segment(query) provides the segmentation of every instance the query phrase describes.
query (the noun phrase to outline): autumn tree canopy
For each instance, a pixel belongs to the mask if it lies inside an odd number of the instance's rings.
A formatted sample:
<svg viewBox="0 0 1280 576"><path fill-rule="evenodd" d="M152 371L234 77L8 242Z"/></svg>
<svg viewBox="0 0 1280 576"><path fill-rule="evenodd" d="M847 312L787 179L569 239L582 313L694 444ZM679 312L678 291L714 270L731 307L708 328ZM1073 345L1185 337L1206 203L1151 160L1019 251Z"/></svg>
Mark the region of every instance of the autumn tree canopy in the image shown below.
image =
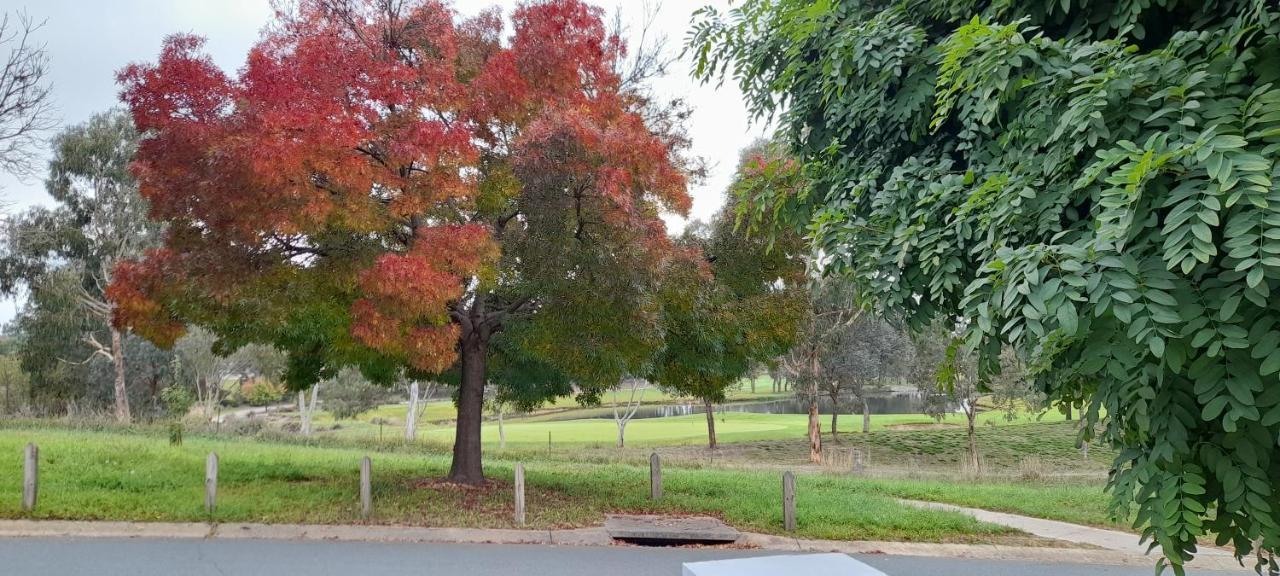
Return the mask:
<svg viewBox="0 0 1280 576"><path fill-rule="evenodd" d="M201 53L202 39L179 34L167 39L156 63L132 65L119 72L122 94L143 134L134 169L155 217L169 226L164 247L120 268L110 294L118 306L117 321L159 343L173 342L187 322L209 327L231 348L250 342L268 343L288 352L287 382L300 389L352 365L377 382L449 372L459 380L459 418L451 480L480 483L480 422L484 383L521 384L521 398L567 393L571 382L589 395L617 383L624 374L637 373L661 343L653 278L670 245L659 213L688 210L683 136L670 118L679 111L650 100L638 88L645 75L619 73L627 48L603 23L600 10L577 0L531 1L511 13L512 33L496 9L465 20L437 1L305 0L277 15L234 78Z"/></svg>

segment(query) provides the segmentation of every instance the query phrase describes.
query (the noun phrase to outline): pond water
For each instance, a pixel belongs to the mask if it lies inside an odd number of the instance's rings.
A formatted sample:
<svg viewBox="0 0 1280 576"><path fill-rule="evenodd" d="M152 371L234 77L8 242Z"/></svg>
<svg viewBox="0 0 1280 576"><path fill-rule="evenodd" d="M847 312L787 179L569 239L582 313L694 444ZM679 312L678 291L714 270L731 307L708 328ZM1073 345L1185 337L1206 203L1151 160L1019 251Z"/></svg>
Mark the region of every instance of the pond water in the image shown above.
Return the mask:
<svg viewBox="0 0 1280 576"><path fill-rule="evenodd" d="M793 398L756 402L733 403L715 406L716 412L761 413L766 414L806 414L808 410L808 402ZM923 396L913 393L900 393L870 397L868 401L871 414L919 414L923 408ZM634 419L660 418L704 413L706 408L700 403L684 403L680 404L650 405L638 407ZM856 402L843 402L840 407L840 414L861 414L861 404ZM831 403L829 398L823 398L819 401L818 408L820 413L826 415L831 414ZM595 417L604 419L613 419L612 413Z"/></svg>

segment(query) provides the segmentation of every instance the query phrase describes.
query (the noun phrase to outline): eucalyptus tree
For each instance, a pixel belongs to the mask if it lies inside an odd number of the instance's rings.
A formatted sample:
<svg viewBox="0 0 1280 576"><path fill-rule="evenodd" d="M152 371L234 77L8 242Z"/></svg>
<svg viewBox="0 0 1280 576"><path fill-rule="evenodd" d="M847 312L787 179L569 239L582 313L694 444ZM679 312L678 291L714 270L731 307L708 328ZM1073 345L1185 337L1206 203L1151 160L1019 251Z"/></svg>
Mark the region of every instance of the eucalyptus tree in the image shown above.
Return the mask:
<svg viewBox="0 0 1280 576"><path fill-rule="evenodd" d="M418 380L410 379L402 383L407 393L408 401L406 410L404 436L405 441L410 442L416 441L419 423L436 388L437 383L433 381L422 382Z"/></svg>
<svg viewBox="0 0 1280 576"><path fill-rule="evenodd" d="M838 435L837 422L842 402L846 400L857 402L862 414L862 432L870 432L870 397L887 390L889 381L904 374L911 356L909 341L903 331L886 320L868 312L860 314L842 328L831 334L832 341L827 348L824 362L832 376L820 384L832 402L831 431L834 440Z"/></svg>
<svg viewBox="0 0 1280 576"><path fill-rule="evenodd" d="M909 373L923 399L922 412L940 422L948 416L958 411L964 415L966 422L968 470L977 471L981 466L981 458L976 436L976 421L979 410L979 400L985 391L986 385L979 379L974 355L964 348L953 327L945 322L919 331L912 339L913 354Z"/></svg>
<svg viewBox="0 0 1280 576"><path fill-rule="evenodd" d="M612 409L613 418L618 430L616 445L619 449L625 447L625 428L635 415L642 404L645 393L650 387L648 382L638 378L625 378L616 386L610 390L610 405ZM623 392L624 396L619 401L619 392Z"/></svg>
<svg viewBox="0 0 1280 576"><path fill-rule="evenodd" d="M131 418L126 375L126 333L111 324L115 304L104 294L113 277L115 266L123 260L140 257L148 247L158 244L160 228L147 218L148 204L141 196L129 167L138 144L138 135L128 115L115 111L94 115L88 122L66 129L52 140L53 156L48 166L45 188L56 204L52 207L35 207L14 216L9 224L8 246L0 264L0 290L11 293L23 287L38 290L50 284L40 281L52 272L75 276L71 295L75 312L85 319L76 336L89 354L109 360L113 367L115 416L122 422Z"/></svg>
<svg viewBox="0 0 1280 576"><path fill-rule="evenodd" d="M1280 278L1280 165L1280 5L1265 0L1007 0L825 0L747 0L727 13L704 9L687 44L702 80L733 77L754 113L775 117L808 177L802 191L758 189L745 212L803 230L831 259L829 271L850 276L878 308L902 315L915 327L963 317L965 345L976 355L980 380L997 371L1003 349L1012 347L1053 400L1081 407L1085 441L1101 421L1102 437L1121 448L1109 484L1118 516L1136 510L1135 524L1179 572L1206 535L1277 570L1272 558L1280 543L1280 300L1271 293Z"/></svg>
<svg viewBox="0 0 1280 576"><path fill-rule="evenodd" d="M781 365L796 397L808 405L808 436L810 443L810 460L817 463L822 461L822 442L819 415L819 400L824 386L837 380L837 368L832 359L840 341L840 336L863 312L855 301L855 296L849 285L830 278L824 278L813 281L808 292L808 305L799 324L793 345L781 361Z"/></svg>

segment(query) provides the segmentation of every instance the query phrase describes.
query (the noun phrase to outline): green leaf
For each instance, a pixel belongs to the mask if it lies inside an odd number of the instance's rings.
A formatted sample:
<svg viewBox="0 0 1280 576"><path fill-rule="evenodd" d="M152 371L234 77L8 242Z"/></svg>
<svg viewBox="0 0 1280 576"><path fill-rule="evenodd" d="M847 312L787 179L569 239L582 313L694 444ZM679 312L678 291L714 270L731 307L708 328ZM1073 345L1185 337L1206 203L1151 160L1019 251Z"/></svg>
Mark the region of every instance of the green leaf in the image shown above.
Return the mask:
<svg viewBox="0 0 1280 576"><path fill-rule="evenodd" d="M1151 352L1156 358L1163 358L1165 351L1165 344L1163 339L1154 336L1148 339L1148 345Z"/></svg>
<svg viewBox="0 0 1280 576"><path fill-rule="evenodd" d="M1227 405L1229 398L1226 396L1217 396L1207 403L1203 408L1201 416L1204 421L1211 421L1217 419Z"/></svg>
<svg viewBox="0 0 1280 576"><path fill-rule="evenodd" d="M1261 375L1266 376L1280 371L1280 349L1279 349L1272 352L1261 364L1259 371Z"/></svg>
<svg viewBox="0 0 1280 576"><path fill-rule="evenodd" d="M1257 287L1262 282L1264 271L1262 267L1255 267L1249 271L1246 281L1249 288Z"/></svg>
<svg viewBox="0 0 1280 576"><path fill-rule="evenodd" d="M1219 318L1224 321L1229 321L1234 314L1237 308L1242 299L1242 295L1235 295L1224 300L1220 308Z"/></svg>
<svg viewBox="0 0 1280 576"><path fill-rule="evenodd" d="M1056 315L1060 326L1066 335L1074 335L1078 329L1078 317L1074 305L1068 302L1065 302L1058 306Z"/></svg>

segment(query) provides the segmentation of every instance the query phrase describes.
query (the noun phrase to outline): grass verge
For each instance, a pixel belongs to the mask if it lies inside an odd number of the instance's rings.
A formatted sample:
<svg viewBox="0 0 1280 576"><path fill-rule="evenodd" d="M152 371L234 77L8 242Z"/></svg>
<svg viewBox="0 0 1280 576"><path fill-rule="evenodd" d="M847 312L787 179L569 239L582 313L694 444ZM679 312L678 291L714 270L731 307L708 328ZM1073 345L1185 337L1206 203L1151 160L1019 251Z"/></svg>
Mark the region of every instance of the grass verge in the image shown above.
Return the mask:
<svg viewBox="0 0 1280 576"><path fill-rule="evenodd" d="M252 441L193 438L180 447L170 446L161 436L139 433L27 429L0 429L0 467L0 517L163 521L200 521L209 519L202 508L203 462L209 450L220 454L219 505L213 520L278 523L360 523L356 491L358 461L363 452L350 449L301 447ZM554 461L526 461L530 528L564 528L598 524L608 512L715 515L744 530L781 534L780 483L777 473L729 470L666 469L664 500L656 503L647 499L647 469L635 466ZM829 539L959 542L1008 542L1026 538L1013 530L976 521L962 514L912 508L896 502L893 497L923 497L930 483L862 479L845 476L806 474L798 478L798 537ZM490 460L487 470L495 484L482 489L462 489L431 481L447 472L448 458L439 454L382 453L374 455L374 523L430 526L511 527L510 461ZM20 512L21 446L30 440L42 448L40 505L31 515ZM986 487L989 496L1029 501L1039 490L1033 486ZM969 484L967 494L980 500L984 489ZM1083 491L1072 498L1087 499Z"/></svg>

